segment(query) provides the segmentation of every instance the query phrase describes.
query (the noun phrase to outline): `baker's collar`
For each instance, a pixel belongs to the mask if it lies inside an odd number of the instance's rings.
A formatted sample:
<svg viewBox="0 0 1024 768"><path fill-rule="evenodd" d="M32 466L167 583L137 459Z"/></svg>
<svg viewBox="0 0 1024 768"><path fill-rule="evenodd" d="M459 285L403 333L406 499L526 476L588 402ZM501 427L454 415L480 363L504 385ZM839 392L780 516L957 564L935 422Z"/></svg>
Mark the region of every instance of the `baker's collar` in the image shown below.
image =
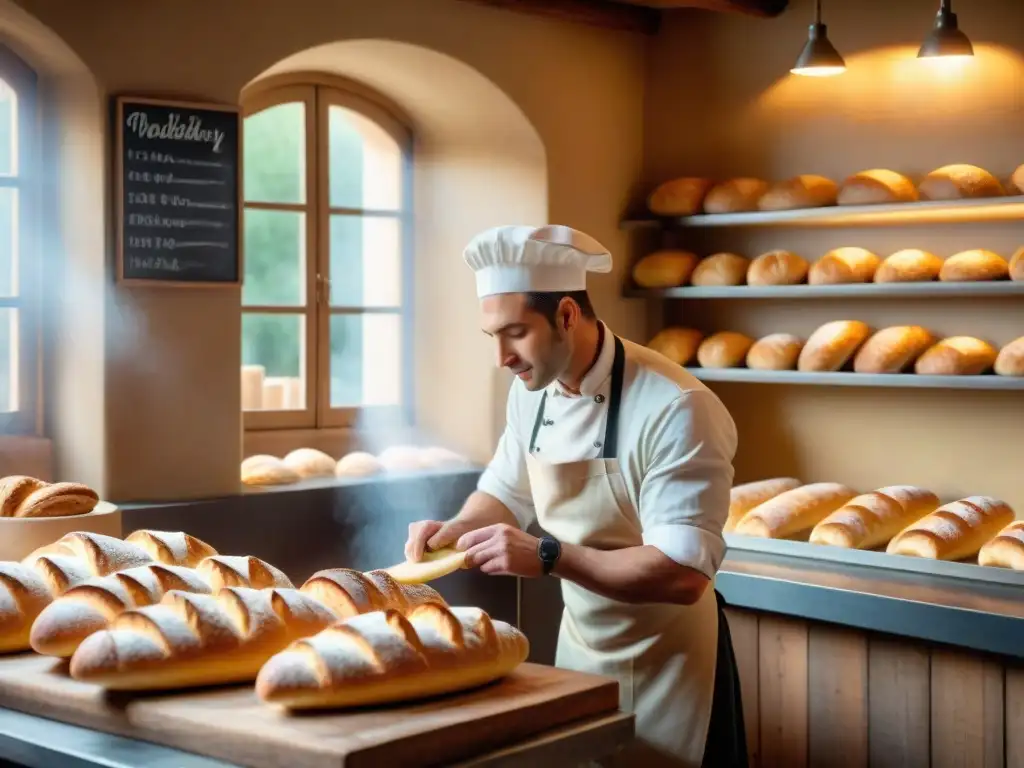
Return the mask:
<svg viewBox="0 0 1024 768"><path fill-rule="evenodd" d="M567 397L591 396L595 395L610 376L613 365L615 353L614 335L603 322L598 321L602 331L603 341L597 359L591 368L583 378L580 387L579 395L568 390L557 379L547 387L550 396L556 393Z"/></svg>

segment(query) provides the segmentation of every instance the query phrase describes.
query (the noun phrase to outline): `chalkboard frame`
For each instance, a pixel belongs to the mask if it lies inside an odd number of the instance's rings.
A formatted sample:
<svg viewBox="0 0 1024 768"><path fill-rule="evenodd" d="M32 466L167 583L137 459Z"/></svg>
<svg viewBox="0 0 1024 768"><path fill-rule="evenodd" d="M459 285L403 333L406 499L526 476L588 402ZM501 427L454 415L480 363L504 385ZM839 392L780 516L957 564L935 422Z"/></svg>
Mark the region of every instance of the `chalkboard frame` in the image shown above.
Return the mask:
<svg viewBox="0 0 1024 768"><path fill-rule="evenodd" d="M116 221L116 280L119 285L147 287L184 288L240 288L244 278L244 250L243 119L241 105L179 99L166 99L125 94L113 96L114 106L115 139L114 156L115 165L114 186ZM236 117L237 151L235 161L236 195L235 271L236 279L232 281L183 279L179 280L125 277L125 223L124 154L125 150L124 131L124 109L134 105L143 105L176 108L198 112L204 111L233 113Z"/></svg>

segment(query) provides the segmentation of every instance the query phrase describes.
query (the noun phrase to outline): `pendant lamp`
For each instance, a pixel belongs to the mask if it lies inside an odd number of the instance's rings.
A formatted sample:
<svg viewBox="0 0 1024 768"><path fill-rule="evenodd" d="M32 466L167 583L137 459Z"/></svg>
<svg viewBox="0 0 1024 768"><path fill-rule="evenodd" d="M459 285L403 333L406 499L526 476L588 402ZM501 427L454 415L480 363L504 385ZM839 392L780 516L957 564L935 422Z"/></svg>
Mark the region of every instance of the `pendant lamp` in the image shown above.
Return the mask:
<svg viewBox="0 0 1024 768"><path fill-rule="evenodd" d="M827 26L821 22L821 0L815 0L815 21L809 28L808 39L800 53L794 66L790 71L794 74L806 76L815 76L820 77L837 75L843 73L846 68L845 61L827 37Z"/></svg>
<svg viewBox="0 0 1024 768"><path fill-rule="evenodd" d="M969 57L974 55L973 47L968 37L958 28L957 15L951 11L951 0L941 0L940 7L935 20L933 28L922 44L917 55L918 58L951 57Z"/></svg>

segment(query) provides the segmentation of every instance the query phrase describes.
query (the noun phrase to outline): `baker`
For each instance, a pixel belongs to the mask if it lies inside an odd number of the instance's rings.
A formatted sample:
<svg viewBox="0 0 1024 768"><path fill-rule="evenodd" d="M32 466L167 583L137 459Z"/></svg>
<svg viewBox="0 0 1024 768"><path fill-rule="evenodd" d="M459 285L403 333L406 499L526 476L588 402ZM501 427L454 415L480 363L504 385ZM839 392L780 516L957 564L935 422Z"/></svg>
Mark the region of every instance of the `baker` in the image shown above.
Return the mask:
<svg viewBox="0 0 1024 768"><path fill-rule="evenodd" d="M636 739L607 765L731 768L748 764L738 682L729 632L713 580L726 550L722 532L727 516L737 438L734 422L718 397L691 374L654 351L619 338L596 317L586 290L586 273L611 271L612 257L596 239L566 226L499 226L479 234L466 247L463 258L474 271L484 330L496 343L498 364L516 374L507 401L507 422L495 455L461 510L451 521L421 521L410 526L406 557L418 561L425 550L453 546L466 552L467 565L489 574L560 578L564 604L555 664L563 668L613 677L619 681L620 707L636 716ZM537 538L526 531L535 521L547 535Z"/></svg>

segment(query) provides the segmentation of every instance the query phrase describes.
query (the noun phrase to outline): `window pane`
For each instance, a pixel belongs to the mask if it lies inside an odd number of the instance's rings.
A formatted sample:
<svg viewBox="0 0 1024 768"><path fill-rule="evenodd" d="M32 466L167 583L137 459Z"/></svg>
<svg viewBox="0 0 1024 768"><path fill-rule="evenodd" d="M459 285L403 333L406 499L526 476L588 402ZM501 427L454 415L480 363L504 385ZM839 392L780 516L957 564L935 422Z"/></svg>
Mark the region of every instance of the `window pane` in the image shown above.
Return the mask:
<svg viewBox="0 0 1024 768"><path fill-rule="evenodd" d="M330 217L330 256L331 304L335 306L396 307L401 304L401 240L399 219L393 217L337 215Z"/></svg>
<svg viewBox="0 0 1024 768"><path fill-rule="evenodd" d="M305 316L300 314L266 314L242 313L242 376L243 410L292 410L305 408Z"/></svg>
<svg viewBox="0 0 1024 768"><path fill-rule="evenodd" d="M330 321L331 379L331 407L350 407L374 405L400 405L402 376L401 355L401 331L400 316L396 314L347 314L332 316Z"/></svg>
<svg viewBox="0 0 1024 768"><path fill-rule="evenodd" d="M401 206L402 174L403 159L400 147L384 129L358 112L332 105L328 113L330 206L336 207L379 210L399 210Z"/></svg>
<svg viewBox="0 0 1024 768"><path fill-rule="evenodd" d="M305 203L305 103L294 102L274 106L245 118L243 138L244 199L248 201L278 203Z"/></svg>
<svg viewBox="0 0 1024 768"><path fill-rule="evenodd" d="M243 304L251 306L301 306L305 304L306 273L305 214L288 211L246 209L244 213L245 225Z"/></svg>
<svg viewBox="0 0 1024 768"><path fill-rule="evenodd" d="M13 175L17 174L16 160L17 156L17 100L15 92L5 81L0 80L0 175Z"/></svg>
<svg viewBox="0 0 1024 768"><path fill-rule="evenodd" d="M0 296L9 297L17 295L18 227L18 190L10 188L0 188Z"/></svg>
<svg viewBox="0 0 1024 768"><path fill-rule="evenodd" d="M13 412L18 410L18 310L13 308L1 308L0 313L0 412Z"/></svg>

